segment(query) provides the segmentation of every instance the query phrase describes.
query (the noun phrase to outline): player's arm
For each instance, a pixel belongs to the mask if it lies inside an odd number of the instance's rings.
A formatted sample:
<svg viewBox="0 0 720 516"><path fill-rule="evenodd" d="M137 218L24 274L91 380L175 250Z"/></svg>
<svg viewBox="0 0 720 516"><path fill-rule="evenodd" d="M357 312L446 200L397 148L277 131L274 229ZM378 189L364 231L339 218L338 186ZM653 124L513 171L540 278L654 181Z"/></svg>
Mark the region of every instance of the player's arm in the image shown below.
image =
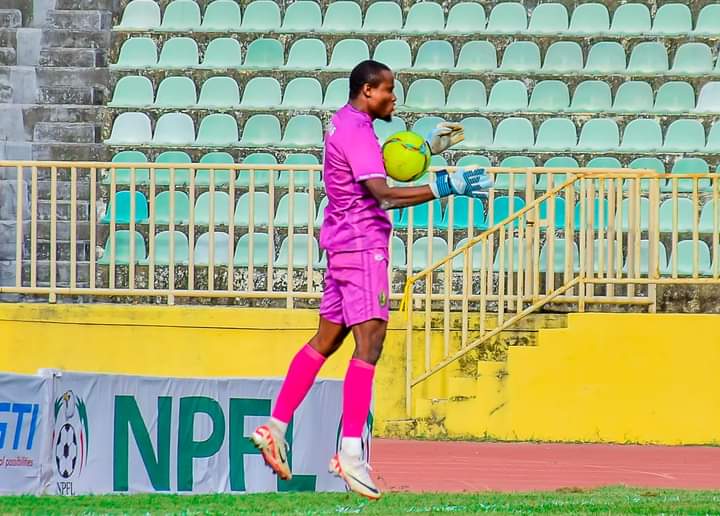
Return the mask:
<svg viewBox="0 0 720 516"><path fill-rule="evenodd" d="M424 203L436 198L431 189L428 185L410 187L392 187L388 186L386 179L376 178L364 180L365 186L379 203L382 209L388 210L412 206Z"/></svg>

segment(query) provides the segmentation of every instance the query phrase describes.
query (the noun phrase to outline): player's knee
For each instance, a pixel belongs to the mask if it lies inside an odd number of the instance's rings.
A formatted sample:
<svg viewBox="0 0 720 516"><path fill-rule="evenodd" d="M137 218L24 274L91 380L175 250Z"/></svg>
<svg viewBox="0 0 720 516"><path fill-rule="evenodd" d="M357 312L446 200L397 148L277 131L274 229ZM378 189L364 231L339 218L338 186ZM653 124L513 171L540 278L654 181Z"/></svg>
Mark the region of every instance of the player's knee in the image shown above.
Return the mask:
<svg viewBox="0 0 720 516"><path fill-rule="evenodd" d="M339 343L332 339L327 338L323 338L321 334L318 333L310 340L309 345L313 348L326 358L330 356L340 347L341 341Z"/></svg>

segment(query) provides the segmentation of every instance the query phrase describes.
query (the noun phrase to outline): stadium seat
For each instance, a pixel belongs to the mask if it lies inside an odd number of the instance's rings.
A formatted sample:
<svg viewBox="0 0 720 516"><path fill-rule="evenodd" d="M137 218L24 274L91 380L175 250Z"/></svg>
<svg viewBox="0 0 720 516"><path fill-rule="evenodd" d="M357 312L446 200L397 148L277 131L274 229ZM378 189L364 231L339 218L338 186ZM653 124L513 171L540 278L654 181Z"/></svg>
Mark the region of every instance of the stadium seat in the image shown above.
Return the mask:
<svg viewBox="0 0 720 516"><path fill-rule="evenodd" d="M500 71L507 72L536 72L540 70L541 65L539 48L535 42L529 41L515 41L509 44L505 49L500 67ZM495 8L505 5L521 5L519 4L511 4L500 4Z"/></svg>
<svg viewBox="0 0 720 516"><path fill-rule="evenodd" d="M203 61L201 66L204 68L225 69L239 68L242 67L242 56L240 44L238 41L232 38L214 38L208 45L205 51ZM280 64L282 64L282 48L280 48ZM246 55L246 66L248 66L248 60L253 59ZM252 47L255 41L249 46ZM251 51L249 47L248 53Z"/></svg>
<svg viewBox="0 0 720 516"><path fill-rule="evenodd" d="M322 24L322 15L319 4L314 1L300 0L288 5L286 8L282 26L282 32L313 32L319 30Z"/></svg>
<svg viewBox="0 0 720 516"><path fill-rule="evenodd" d="M198 107L209 108L220 108L237 107L240 103L239 87L233 78L229 77L216 76L208 79L203 83L198 102Z"/></svg>
<svg viewBox="0 0 720 516"><path fill-rule="evenodd" d="M476 79L461 79L454 82L451 86L447 96L447 101L445 107L445 111L473 111L484 110L486 106L486 90L484 84Z"/></svg>
<svg viewBox="0 0 720 516"><path fill-rule="evenodd" d="M684 43L677 48L674 59L672 68L670 72L676 75L699 75L712 73L713 67L713 56L710 47L704 43L691 42L693 43Z"/></svg>
<svg viewBox="0 0 720 516"><path fill-rule="evenodd" d="M619 148L619 130L615 120L608 118L602 119L592 119L584 124L581 130L577 148L578 151L598 151L613 150Z"/></svg>
<svg viewBox="0 0 720 516"><path fill-rule="evenodd" d="M176 37L170 39L165 42L161 50L157 65L156 66L163 69L182 68L188 68L197 66L199 62L198 46L194 39L187 37Z"/></svg>
<svg viewBox="0 0 720 516"><path fill-rule="evenodd" d="M621 44L617 42L597 42L590 48L584 69L586 73L595 74L605 74L624 73L626 69L626 57L625 52Z"/></svg>
<svg viewBox="0 0 720 516"><path fill-rule="evenodd" d="M497 53L493 44L488 41L469 41L462 46L459 53L456 66L456 71L494 71L497 67Z"/></svg>
<svg viewBox="0 0 720 516"><path fill-rule="evenodd" d="M523 173L496 173L494 189L501 191L508 191L511 187L516 191L525 191L527 184L527 174ZM535 167L535 162L530 158L526 156L510 156L503 159L499 165L500 167L515 168L530 168Z"/></svg>
<svg viewBox="0 0 720 516"><path fill-rule="evenodd" d="M460 121L464 129L465 137L464 141L456 144L455 148L459 150L466 149L483 149L491 145L493 140L493 130L491 122L487 119L483 117L467 117Z"/></svg>
<svg viewBox="0 0 720 516"><path fill-rule="evenodd" d="M640 197L639 200L638 212L635 216L639 224L631 226L630 222L631 218L631 198L624 198L621 203L616 216L620 218L620 228L623 232L627 232L636 227L641 231L649 231L650 209L650 200L645 197Z"/></svg>
<svg viewBox="0 0 720 516"><path fill-rule="evenodd" d="M452 45L448 41L432 40L424 42L420 47L415 58L414 70L449 70L455 67L454 53Z"/></svg>
<svg viewBox="0 0 720 516"><path fill-rule="evenodd" d="M191 174L190 169L184 168L157 168L155 171L155 183L158 185L170 185L171 174L174 176L174 185L186 185L190 183L190 178ZM191 158L185 151L166 151L159 154L155 159L155 163L174 164L193 163Z"/></svg>
<svg viewBox="0 0 720 516"><path fill-rule="evenodd" d="M331 81L328 85L325 91L325 96L322 105L323 109L337 109L347 103L349 95L349 78L338 78Z"/></svg>
<svg viewBox="0 0 720 516"><path fill-rule="evenodd" d="M318 39L305 38L296 41L290 49L287 61L285 67L291 69L299 69L308 70L325 68L327 65L327 52L325 44L322 40Z"/></svg>
<svg viewBox="0 0 720 516"><path fill-rule="evenodd" d="M214 214L213 224L216 226L221 225L228 225L230 220L229 212L231 205L231 200L226 192L222 191L216 191L214 192L204 192L199 195L195 203L194 218L194 224L202 226L207 226L211 225L211 213Z"/></svg>
<svg viewBox="0 0 720 516"><path fill-rule="evenodd" d="M374 129L380 143L382 143L391 135L397 132L406 130L406 126L405 121L401 118L393 116L391 122L387 122L377 119L373 122Z"/></svg>
<svg viewBox="0 0 720 516"><path fill-rule="evenodd" d="M175 191L173 196L170 191L164 191L156 195L154 203L154 220L155 224L165 225L169 225L171 221L175 224L183 225L188 223L189 219L190 203L188 196L184 191ZM171 213L171 198L174 199L173 208L174 213Z"/></svg>
<svg viewBox="0 0 720 516"><path fill-rule="evenodd" d="M410 84L405 104L405 108L415 111L443 111L445 104L445 92L443 84L438 79L419 79Z"/></svg>
<svg viewBox="0 0 720 516"><path fill-rule="evenodd" d="M693 111L695 107L695 94L692 85L688 83L680 81L668 81L661 85L657 92L653 111L657 113L689 113Z"/></svg>
<svg viewBox="0 0 720 516"><path fill-rule="evenodd" d="M444 13L440 4L433 2L420 2L412 5L408 13L403 30L404 33L433 33L442 32L445 26Z"/></svg>
<svg viewBox="0 0 720 516"><path fill-rule="evenodd" d="M147 163L147 157L142 152L138 151L127 150L115 153L111 160L112 163ZM128 168L115 168L115 180L116 184L121 184L125 185L131 182L132 169ZM135 184L147 184L149 181L149 169L145 168L135 168ZM103 180L103 184L110 184L111 180L111 171L108 171L108 175Z"/></svg>
<svg viewBox="0 0 720 516"><path fill-rule="evenodd" d="M474 2L459 2L452 6L448 14L446 25L444 32L448 33L463 34L469 34L484 31L486 23L486 17L484 9L481 4Z"/></svg>
<svg viewBox="0 0 720 516"><path fill-rule="evenodd" d="M143 68L156 66L157 60L157 48L154 41L150 38L142 37L133 37L126 40L121 47L117 63L110 65L110 68Z"/></svg>
<svg viewBox="0 0 720 516"><path fill-rule="evenodd" d="M276 185L283 187L289 187L291 174L293 178L293 184L295 189L309 187L311 174L313 178L313 187L316 189L322 188L322 184L320 171L295 170L293 171L280 171ZM292 153L287 155L284 164L289 166L298 165L318 165L319 161L316 156L308 153Z"/></svg>
<svg viewBox="0 0 720 516"><path fill-rule="evenodd" d="M191 145L195 140L195 132L193 120L190 116L184 113L178 113L174 112L164 114L157 120L154 135L152 142L153 145L169 146L180 145Z"/></svg>
<svg viewBox="0 0 720 516"><path fill-rule="evenodd" d="M568 31L568 13L566 8L563 4L557 3L546 3L544 4L538 4L533 10L528 27L528 32L534 34L556 34Z"/></svg>
<svg viewBox="0 0 720 516"><path fill-rule="evenodd" d="M197 96L195 84L192 78L176 76L174 77L167 77L159 84L155 101L155 107L160 108L183 108L194 107L197 102Z"/></svg>
<svg viewBox="0 0 720 516"><path fill-rule="evenodd" d="M525 207L525 202L521 197L515 196L511 197L505 196L497 196L492 203L492 214L488 213L488 227L491 227L503 221L511 215ZM517 219L514 223L514 227L518 227L518 222Z"/></svg>
<svg viewBox="0 0 720 516"><path fill-rule="evenodd" d="M257 0L250 3L246 6L240 30L244 32L271 32L278 31L281 26L281 17L279 7L277 3L271 0Z"/></svg>
<svg viewBox="0 0 720 516"><path fill-rule="evenodd" d="M545 112L554 112L567 111L570 104L570 99L568 87L565 82L557 80L544 80L535 84L533 89L528 107L528 111Z"/></svg>
<svg viewBox="0 0 720 516"><path fill-rule="evenodd" d="M613 105L612 110L618 112L623 112L642 113L652 111L653 105L653 91L651 87L647 82L641 81L628 81L621 84L616 93Z"/></svg>
<svg viewBox="0 0 720 516"><path fill-rule="evenodd" d="M276 116L267 114L258 114L250 117L245 123L240 141L240 145L245 146L257 146L278 145L281 140L281 134L280 123Z"/></svg>
<svg viewBox="0 0 720 516"><path fill-rule="evenodd" d="M701 123L694 119L679 119L672 122L668 127L666 132L663 150L667 152L696 152L702 150L705 146L705 131Z"/></svg>
<svg viewBox="0 0 720 516"><path fill-rule="evenodd" d="M576 35L584 35L604 33L609 32L610 20L609 12L604 4L598 3L584 3L576 6L573 11L568 30L569 33Z"/></svg>
<svg viewBox="0 0 720 516"><path fill-rule="evenodd" d="M153 88L152 84L148 78L141 76L126 76L119 79L114 90L112 99L108 106L111 107L138 107L149 106L153 104Z"/></svg>
<svg viewBox="0 0 720 516"><path fill-rule="evenodd" d="M476 155L466 155L457 160L458 161L454 164L459 167L468 167L477 168L490 167L491 163L488 157L484 156Z"/></svg>
<svg viewBox="0 0 720 516"><path fill-rule="evenodd" d="M643 42L637 44L633 49L630 57L627 69L627 74L662 74L668 72L668 57L666 49L663 43L655 42ZM626 4L623 6L632 5L641 5L639 4Z"/></svg>
<svg viewBox="0 0 720 516"><path fill-rule="evenodd" d="M115 192L115 209L114 219L116 224L128 224L133 220L131 216L131 202L132 196L130 190L124 190ZM148 220L148 204L147 199L142 192L136 191L134 196L135 200L135 215L134 220L136 224L143 223ZM113 199L110 198L106 207L106 211L100 220L100 224L110 224L112 219Z"/></svg>
<svg viewBox="0 0 720 516"><path fill-rule="evenodd" d="M403 24L402 12L398 3L387 1L379 1L370 4L365 13L365 17L362 29L363 32L384 32L390 34L397 33L401 31Z"/></svg>
<svg viewBox="0 0 720 516"><path fill-rule="evenodd" d="M639 264L639 268L636 273L645 276L649 275L650 257L650 253L649 248L650 244L648 240L640 240L639 244L639 255L638 260ZM667 270L667 252L663 242L657 242L657 259L658 257L656 274L662 273ZM623 266L623 273L627 274L630 271L634 271L632 264L627 263L627 257L625 263Z"/></svg>
<svg viewBox="0 0 720 516"><path fill-rule="evenodd" d="M647 169L652 170L660 174L665 174L665 167L663 162L659 159L655 157L639 157L641 158L636 158L628 164L630 169ZM640 179L640 188L642 192L648 192L651 187L651 180L647 179ZM627 191L631 189L633 181L627 178L624 182L623 188Z"/></svg>
<svg viewBox="0 0 720 516"><path fill-rule="evenodd" d="M282 45L279 41L274 39L260 38L252 41L248 46L244 64L244 68L265 68L272 69L284 66L284 53Z"/></svg>
<svg viewBox="0 0 720 516"><path fill-rule="evenodd" d="M199 128L195 145L208 147L217 146L227 146L236 145L238 141L238 129L236 120L233 116L223 113L213 113L202 118Z"/></svg>
<svg viewBox="0 0 720 516"><path fill-rule="evenodd" d="M443 117L433 116L425 116L416 120L412 127L412 131L423 136L427 135L431 131L440 123L444 121Z"/></svg>
<svg viewBox="0 0 720 516"><path fill-rule="evenodd" d="M521 244L524 248L525 240L522 244L519 238L513 236L505 240L501 256L499 241L495 243L496 248L495 255L492 266L494 272L499 272L502 270L503 273L514 272L518 272L519 268L519 262L522 251ZM482 265L483 251L482 245L479 245L473 254L474 269L481 269ZM523 263L526 267L529 264ZM461 265L459 270L463 270ZM459 264L463 264L461 260Z"/></svg>
<svg viewBox="0 0 720 516"><path fill-rule="evenodd" d="M508 117L503 120L497 125L493 143L490 148L498 150L526 150L531 149L534 145L534 133L532 125L526 118Z"/></svg>
<svg viewBox="0 0 720 516"><path fill-rule="evenodd" d="M546 53L542 68L542 72L563 74L580 72L583 68L583 53L579 44L575 42L563 41L559 41L551 44ZM551 5L549 4L540 4L543 5Z"/></svg>
<svg viewBox="0 0 720 516"><path fill-rule="evenodd" d="M391 239L390 252L391 270L402 270L406 268L407 262L406 250L404 241L396 235L393 235Z"/></svg>
<svg viewBox="0 0 720 516"><path fill-rule="evenodd" d="M425 229L430 227L431 220L433 228L437 228L442 227L443 219L443 210L439 198L435 200L410 207L402 210L402 214L400 220L396 222L395 227L400 228L405 228L409 227L410 221L410 212L412 212L412 224L413 228L418 228ZM432 219L430 215L430 207L432 204Z"/></svg>
<svg viewBox="0 0 720 516"><path fill-rule="evenodd" d="M291 118L286 125L283 137L281 141L281 146L296 146L300 147L307 146L318 146L322 145L323 139L323 132L322 123L318 117L314 115L298 115Z"/></svg>
<svg viewBox="0 0 720 516"><path fill-rule="evenodd" d="M281 106L286 109L302 109L319 108L323 103L323 96L322 87L320 83L316 78L297 78L293 79L286 85Z"/></svg>
<svg viewBox="0 0 720 516"><path fill-rule="evenodd" d="M304 227L309 226L310 221L315 221L315 204L311 201L308 193L302 192L296 192L283 195L279 202L275 215L274 226L282 228L286 228L290 226L290 220L292 220L294 227ZM293 198L293 213L291 218L289 211L290 209L290 201L291 195Z"/></svg>
<svg viewBox="0 0 720 516"><path fill-rule="evenodd" d="M712 267L709 246L703 241L684 240L679 242L668 261L668 265L663 275L672 275L673 262L677 262L677 272L678 276L692 276L695 271L700 276L708 276L712 275ZM697 260L698 266L696 270L694 267L694 257L695 253L694 249L697 249Z"/></svg>
<svg viewBox="0 0 720 516"><path fill-rule="evenodd" d="M692 15L690 10L687 5L678 3L673 3L660 6L654 16L652 30L652 34L665 35L670 35L689 34L692 30Z"/></svg>
<svg viewBox="0 0 720 516"><path fill-rule="evenodd" d="M254 182L255 186L265 186L269 184L271 175L274 180L277 176L277 171L261 170L252 170L246 170L238 171L238 177L236 181L236 186L243 187L249 187L250 183L250 176L254 176ZM277 160L273 154L262 152L248 154L242 161L243 164L270 165L277 165Z"/></svg>
<svg viewBox="0 0 720 516"><path fill-rule="evenodd" d="M330 32L353 33L360 31L362 24L362 12L360 6L354 1L348 1L340 0L329 4L320 30L323 32Z"/></svg>
<svg viewBox="0 0 720 516"><path fill-rule="evenodd" d="M528 104L528 94L526 86L524 82L519 80L500 80L494 84L490 92L486 109L489 111L508 112L526 111Z"/></svg>
<svg viewBox="0 0 720 516"><path fill-rule="evenodd" d="M249 227L251 220L251 212L252 214L253 227L268 227L270 220L271 210L268 192L256 192L252 193L246 192L241 195L236 203L234 217L234 224L239 227ZM251 207L251 199L253 207Z"/></svg>
<svg viewBox="0 0 720 516"><path fill-rule="evenodd" d="M677 160L672 166L671 174L705 174L709 173L709 165L704 159L695 157L684 157ZM668 179L667 184L662 186L661 191L666 192L672 192L674 187L680 192L688 193L693 191L693 180L689 178L681 178L676 180ZM700 192L711 190L710 180L702 178L698 180L698 188Z"/></svg>
<svg viewBox="0 0 720 516"><path fill-rule="evenodd" d="M115 265L126 265L130 263L131 259L131 234L129 230L115 230L114 261ZM135 257L134 264L146 259L147 254L145 242L141 233L136 230L134 235ZM107 265L111 263L112 236L108 236L102 257L98 260L98 264L103 265Z"/></svg>
<svg viewBox="0 0 720 516"><path fill-rule="evenodd" d="M113 122L110 138L104 142L108 145L119 145L146 144L151 141L151 127L150 120L145 113L131 112L126 112L118 115Z"/></svg>
<svg viewBox="0 0 720 516"><path fill-rule="evenodd" d="M171 32L183 32L196 30L200 29L201 21L200 9L197 3L193 0L173 0L167 4L159 30Z"/></svg>
<svg viewBox="0 0 720 516"><path fill-rule="evenodd" d="M494 33L510 33L515 34L525 32L527 28L527 12L526 8L523 4L514 2L499 3L494 6L488 18L487 31Z"/></svg>
<svg viewBox="0 0 720 516"><path fill-rule="evenodd" d="M282 96L280 83L275 78L269 77L254 77L247 82L243 91L242 98L240 102L241 107L252 109L272 109L280 105Z"/></svg>
<svg viewBox="0 0 720 516"><path fill-rule="evenodd" d="M679 233L688 233L693 231L693 222L695 219L695 211L692 200L688 198L679 197L674 199L668 199L662 202L659 208L658 216L659 224L659 231L662 233L672 233L676 231ZM677 217L672 216L676 209Z"/></svg>
<svg viewBox="0 0 720 516"><path fill-rule="evenodd" d="M537 134L534 150L539 151L562 151L574 149L577 144L577 130L572 120L565 118L552 118L544 121L539 128Z"/></svg>
<svg viewBox="0 0 720 516"><path fill-rule="evenodd" d="M617 158L613 157L603 156L598 156L600 157L595 157L588 161L586 165L587 168L618 169L622 168L622 164Z"/></svg>
<svg viewBox="0 0 720 516"><path fill-rule="evenodd" d="M552 177L552 188L555 188L559 186L567 180L567 175L562 172L552 172L554 173L538 174L538 181L535 187L535 192L544 192L549 189L551 175ZM569 170L580 167L577 162L573 157L555 156L550 158L544 163L544 167L561 168L566 168Z"/></svg>
<svg viewBox="0 0 720 516"><path fill-rule="evenodd" d="M586 202L585 209L585 221L581 218L583 205L579 202L575 203L574 218L574 229L577 231L585 230L587 228L594 230L607 229L609 212L608 207L608 200L605 198L601 199L595 198L592 203L592 218L593 216L592 226L590 226L589 216L591 207Z"/></svg>
<svg viewBox="0 0 720 516"><path fill-rule="evenodd" d="M697 35L716 35L720 34L720 5L716 4L708 4L701 9L698 16L694 33Z"/></svg>
<svg viewBox="0 0 720 516"><path fill-rule="evenodd" d="M235 170L215 169L211 168L205 169L198 169L196 175L195 184L203 186L210 184L211 174L214 178L214 182L215 186L224 186L235 181ZM234 159L230 153L218 151L216 152L210 152L202 156L199 163L211 165L214 164L221 164L225 165L234 163ZM201 124L200 132L202 132L202 122Z"/></svg>
<svg viewBox="0 0 720 516"><path fill-rule="evenodd" d="M122 14L122 19L119 25L115 27L115 30L129 31L156 30L160 25L161 18L159 5L155 2L151 0L132 0L125 7Z"/></svg>
<svg viewBox="0 0 720 516"><path fill-rule="evenodd" d="M172 238L170 231L162 231L155 235L154 240L154 265L159 266L167 266L173 264L185 265L189 263L189 243L187 235L180 231L176 230L172 232ZM142 265L149 265L150 261L149 257L138 262ZM173 258L171 262L171 243L173 240Z"/></svg>
<svg viewBox="0 0 720 516"><path fill-rule="evenodd" d="M314 224L315 228L320 228L324 220L324 213L329 203L329 200L327 196L324 196L321 200L319 204Z"/></svg>
<svg viewBox="0 0 720 516"><path fill-rule="evenodd" d="M412 67L412 63L411 50L409 44L403 40L387 40L379 42L373 53L373 59L385 64L394 70L408 69Z"/></svg>
<svg viewBox="0 0 720 516"><path fill-rule="evenodd" d="M706 147L705 151L712 153L720 153L720 123L716 121L712 125L708 134Z"/></svg>
<svg viewBox="0 0 720 516"><path fill-rule="evenodd" d="M252 238L252 263L254 267L267 267L269 263L269 257L271 252L270 247L270 240L267 233L248 233L241 236L236 246L233 261L233 265L237 267L249 267L250 263L250 241Z"/></svg>
<svg viewBox="0 0 720 516"><path fill-rule="evenodd" d="M229 235L225 232L215 231L212 233L204 233L199 236L194 248L194 265L204 267L211 265L216 266L228 266L231 262L231 248L232 242L230 242ZM211 246L213 251L212 262L210 252Z"/></svg>
<svg viewBox="0 0 720 516"><path fill-rule="evenodd" d="M449 253L449 249L447 243L442 237L436 236L429 240L430 237L421 237L413 242L412 251L412 261L411 266L413 271L419 271L424 269L436 262L446 257Z"/></svg>
<svg viewBox="0 0 720 516"><path fill-rule="evenodd" d="M545 221L547 227L554 226L554 228L565 228L566 206L566 202L564 198L560 197L554 197L552 203L550 198L547 199L541 202L539 208L539 216L541 220ZM554 214L551 218L550 210L550 206L554 206ZM553 184L556 186L562 184L554 179ZM541 230L545 230L546 228L545 224L540 226Z"/></svg>
<svg viewBox="0 0 720 516"><path fill-rule="evenodd" d="M699 232L703 234L713 234L720 231L720 202L716 202L713 198L705 203L702 209L699 221ZM715 221L717 217L718 222L716 225Z"/></svg>
<svg viewBox="0 0 720 516"><path fill-rule="evenodd" d="M651 19L649 10L646 5L638 3L627 3L619 6L614 12L610 29L610 33L621 35L649 33L651 29Z"/></svg>
<svg viewBox="0 0 720 516"><path fill-rule="evenodd" d="M358 39L345 39L339 41L334 47L328 67L329 70L352 70L358 63L369 59L369 49L367 44L364 40Z"/></svg>
<svg viewBox="0 0 720 516"><path fill-rule="evenodd" d="M606 112L611 110L612 98L611 92L609 84L601 80L588 80L578 84L573 95L569 110L576 112Z"/></svg>
<svg viewBox="0 0 720 516"><path fill-rule="evenodd" d="M625 152L647 152L659 150L662 146L662 131L658 122L653 119L637 119L629 122L625 127L623 134L621 145L619 150Z"/></svg>
<svg viewBox="0 0 720 516"><path fill-rule="evenodd" d="M720 112L720 81L712 81L704 84L701 89L698 97L696 109L697 112Z"/></svg>
<svg viewBox="0 0 720 516"><path fill-rule="evenodd" d="M305 268L309 266L314 268L318 268L320 260L319 249L318 243L315 237L307 234L293 234L292 237L288 237L283 240L281 244L278 257L275 263L275 267L280 268ZM308 264L308 246L310 247L311 257L311 262ZM290 247L292 241L292 260L290 257Z"/></svg>
<svg viewBox="0 0 720 516"><path fill-rule="evenodd" d="M234 31L238 30L241 24L241 14L239 4L231 0L215 0L208 4L204 14L200 30L206 32L221 32Z"/></svg>
<svg viewBox="0 0 720 516"><path fill-rule="evenodd" d="M486 228L485 211L482 201L478 199L473 199L463 196L453 196L453 222L452 227L455 229L465 229L469 228L472 219L472 225L475 230L481 230ZM441 221L437 226L438 229L446 229L450 227L449 210L447 207ZM471 205L473 213L471 218L470 212Z"/></svg>

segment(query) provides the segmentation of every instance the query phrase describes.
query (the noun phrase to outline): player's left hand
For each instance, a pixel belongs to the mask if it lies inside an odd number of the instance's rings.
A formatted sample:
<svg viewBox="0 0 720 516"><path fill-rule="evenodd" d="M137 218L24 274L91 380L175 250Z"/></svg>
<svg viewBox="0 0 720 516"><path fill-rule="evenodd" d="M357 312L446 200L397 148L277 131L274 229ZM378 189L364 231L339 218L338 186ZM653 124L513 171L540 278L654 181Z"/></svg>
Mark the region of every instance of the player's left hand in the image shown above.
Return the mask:
<svg viewBox="0 0 720 516"><path fill-rule="evenodd" d="M486 170L482 168L467 170L460 166L453 172L448 173L447 171L443 170L436 172L436 183L431 185L432 190L436 197L444 197L452 194L461 195L478 198L479 197L487 196L487 190L491 189L494 185L494 181L492 177L487 175Z"/></svg>
<svg viewBox="0 0 720 516"><path fill-rule="evenodd" d="M439 154L456 144L464 140L464 132L462 124L451 122L441 122L427 135L426 139L431 151L433 155Z"/></svg>

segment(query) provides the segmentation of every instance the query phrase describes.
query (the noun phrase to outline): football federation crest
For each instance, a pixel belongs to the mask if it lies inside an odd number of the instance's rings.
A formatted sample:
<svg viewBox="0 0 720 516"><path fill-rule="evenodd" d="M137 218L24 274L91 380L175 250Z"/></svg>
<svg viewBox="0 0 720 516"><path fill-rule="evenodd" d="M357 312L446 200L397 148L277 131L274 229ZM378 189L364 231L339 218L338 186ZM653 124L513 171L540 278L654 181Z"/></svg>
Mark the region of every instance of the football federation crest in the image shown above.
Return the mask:
<svg viewBox="0 0 720 516"><path fill-rule="evenodd" d="M68 390L55 400L54 409L54 417L55 421L52 444L54 449L56 470L61 479L67 480L79 476L87 463L88 450L89 428L86 406L83 400L70 390Z"/></svg>

